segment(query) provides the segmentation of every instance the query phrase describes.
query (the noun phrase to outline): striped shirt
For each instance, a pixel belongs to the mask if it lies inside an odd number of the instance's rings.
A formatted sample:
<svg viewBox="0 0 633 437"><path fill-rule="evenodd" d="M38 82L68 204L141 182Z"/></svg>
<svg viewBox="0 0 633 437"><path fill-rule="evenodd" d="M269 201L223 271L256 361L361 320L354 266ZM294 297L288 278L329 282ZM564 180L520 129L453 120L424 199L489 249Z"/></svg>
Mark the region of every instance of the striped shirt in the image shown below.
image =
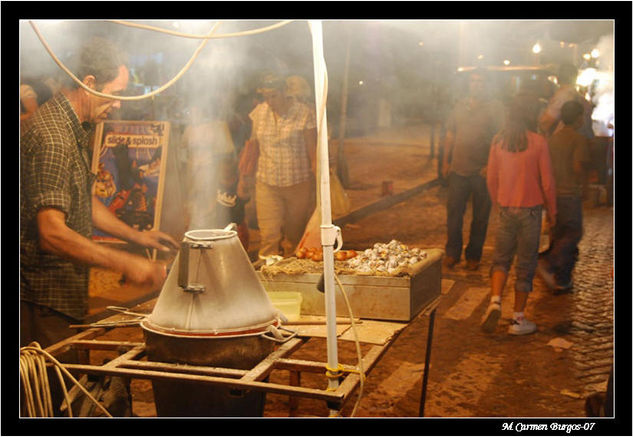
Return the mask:
<svg viewBox="0 0 633 437"><path fill-rule="evenodd" d="M284 115L275 115L267 103L259 104L249 115L253 122L253 132L259 144L259 155L256 179L271 186L286 187L298 184L307 180L311 177L311 169L309 156L306 147L303 131L316 128L315 114L307 105L297 102L293 102Z"/></svg>
<svg viewBox="0 0 633 437"><path fill-rule="evenodd" d="M95 177L91 171L88 151L89 143L89 132L84 129L68 100L60 93L40 107L40 109L23 125L20 143L21 194L20 203L20 299L48 307L79 320L85 316L87 309L89 267L76 264L40 249L38 239L37 212L42 208L55 208L65 213L67 226L88 239L92 234L91 201L91 187Z"/></svg>

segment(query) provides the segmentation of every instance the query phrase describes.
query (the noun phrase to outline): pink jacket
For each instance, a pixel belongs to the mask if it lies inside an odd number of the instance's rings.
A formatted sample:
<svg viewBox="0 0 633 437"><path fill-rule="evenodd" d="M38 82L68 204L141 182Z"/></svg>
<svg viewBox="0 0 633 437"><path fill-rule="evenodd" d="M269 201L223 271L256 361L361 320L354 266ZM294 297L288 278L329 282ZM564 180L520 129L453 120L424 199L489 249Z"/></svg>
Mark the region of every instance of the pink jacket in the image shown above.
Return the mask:
<svg viewBox="0 0 633 437"><path fill-rule="evenodd" d="M530 207L543 204L549 215L555 217L556 213L556 196L555 183L550 158L548 143L543 136L527 131L528 145L526 149L520 152L511 152L501 148L501 142L493 142L490 151L487 170L487 184L491 199L495 203L503 207Z"/></svg>

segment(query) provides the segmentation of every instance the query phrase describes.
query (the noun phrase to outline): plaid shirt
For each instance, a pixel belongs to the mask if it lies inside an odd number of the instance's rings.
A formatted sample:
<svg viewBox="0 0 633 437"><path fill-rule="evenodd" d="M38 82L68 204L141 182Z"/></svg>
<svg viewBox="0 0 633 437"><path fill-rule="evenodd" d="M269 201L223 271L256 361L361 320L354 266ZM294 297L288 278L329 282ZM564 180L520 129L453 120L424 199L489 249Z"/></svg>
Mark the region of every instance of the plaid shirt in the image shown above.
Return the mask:
<svg viewBox="0 0 633 437"><path fill-rule="evenodd" d="M286 187L298 184L307 180L311 177L310 161L304 138L304 130L316 128L315 114L305 104L294 102L285 115L275 115L267 103L260 104L249 115L253 122L253 131L258 142L260 151L256 179L271 186Z"/></svg>
<svg viewBox="0 0 633 437"><path fill-rule="evenodd" d="M87 309L89 270L87 266L79 265L42 250L39 246L37 215L39 209L47 207L55 208L65 213L67 226L88 239L92 234L91 207L91 187L95 177L91 171L88 151L89 133L80 124L77 116L69 102L61 93L40 107L36 114L23 125L20 144L21 159L20 240L21 267L20 272L20 299L48 307L79 320L85 316Z"/></svg>

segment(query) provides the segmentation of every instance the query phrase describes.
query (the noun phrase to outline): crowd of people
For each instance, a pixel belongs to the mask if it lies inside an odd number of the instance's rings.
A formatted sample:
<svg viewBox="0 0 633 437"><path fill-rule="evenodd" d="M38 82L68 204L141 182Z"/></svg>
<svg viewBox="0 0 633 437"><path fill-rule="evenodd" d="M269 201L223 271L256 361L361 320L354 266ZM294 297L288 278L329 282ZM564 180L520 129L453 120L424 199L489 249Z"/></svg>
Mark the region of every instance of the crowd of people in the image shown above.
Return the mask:
<svg viewBox="0 0 633 437"><path fill-rule="evenodd" d="M492 259L490 302L480 325L485 332L494 332L501 314L501 298L512 263L515 258L514 311L508 332L514 336L536 332L536 324L526 318L524 312L535 274L539 274L555 295L573 290L572 272L578 255L578 245L582 236L582 197L586 184L589 165L589 140L594 136L591 127L591 104L574 88L578 70L571 64L562 64L558 76L561 86L551 98L546 108L542 109L536 94L520 92L507 107L486 97L484 72L475 70L470 77L469 95L455 105L447 121L442 173L448 182L446 255L442 266L452 270L460 262L463 246L462 237L463 219L468 201L472 201L472 216L468 243L464 251L466 269L474 271L479 268L492 204L496 205L499 222ZM539 253L543 210L546 214L550 245L545 252Z"/></svg>

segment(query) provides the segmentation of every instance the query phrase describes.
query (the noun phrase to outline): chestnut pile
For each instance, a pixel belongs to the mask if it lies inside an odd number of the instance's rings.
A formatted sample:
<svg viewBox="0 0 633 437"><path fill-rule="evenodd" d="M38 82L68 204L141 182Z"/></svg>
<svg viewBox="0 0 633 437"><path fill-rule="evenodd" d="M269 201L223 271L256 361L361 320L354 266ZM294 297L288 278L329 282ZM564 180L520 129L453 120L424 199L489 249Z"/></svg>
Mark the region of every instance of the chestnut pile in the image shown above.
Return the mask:
<svg viewBox="0 0 633 437"><path fill-rule="evenodd" d="M417 248L410 248L397 240L393 240L388 243L377 243L372 247L360 253L358 257L346 262L347 267L354 270L359 273L367 274L380 273L392 275L396 274L421 261L427 257L427 253L421 249Z"/></svg>

